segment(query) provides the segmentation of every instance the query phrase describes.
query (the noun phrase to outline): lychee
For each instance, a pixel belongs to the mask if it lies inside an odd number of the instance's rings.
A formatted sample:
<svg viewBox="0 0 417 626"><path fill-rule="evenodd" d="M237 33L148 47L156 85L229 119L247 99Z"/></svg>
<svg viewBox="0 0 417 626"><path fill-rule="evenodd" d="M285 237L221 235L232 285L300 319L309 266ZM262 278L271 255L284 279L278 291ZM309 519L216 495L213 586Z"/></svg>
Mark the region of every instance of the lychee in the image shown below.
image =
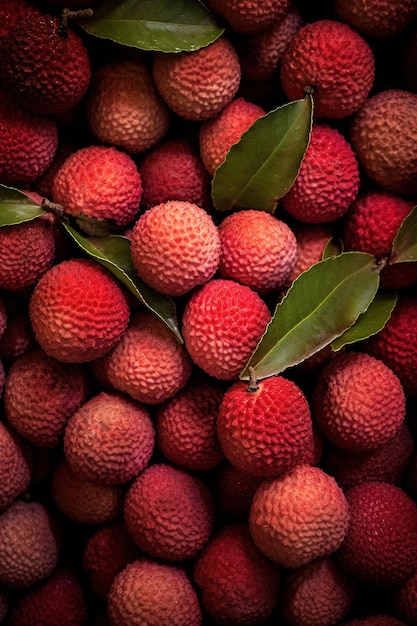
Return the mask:
<svg viewBox="0 0 417 626"><path fill-rule="evenodd" d="M359 190L359 165L351 145L338 130L324 124L315 124L312 129L310 141L306 151L298 174L293 185L281 200L282 207L292 216L300 221L313 224L333 222L346 213L349 207L356 198Z"/></svg>
<svg viewBox="0 0 417 626"><path fill-rule="evenodd" d="M393 36L398 33L414 20L417 15L417 6L414 0L406 0L399 3L394 3L383 0L335 0L334 9L337 15L342 21L361 33L366 37L381 39Z"/></svg>
<svg viewBox="0 0 417 626"><path fill-rule="evenodd" d="M417 621L417 570L416 572L406 579L406 580L395 587L392 594L392 599L394 606L397 610L400 617L408 624L415 624Z"/></svg>
<svg viewBox="0 0 417 626"><path fill-rule="evenodd" d="M368 615L364 617L359 617L343 622L341 626L407 626L404 622L393 616L388 614L382 614L378 613L376 614Z"/></svg>
<svg viewBox="0 0 417 626"><path fill-rule="evenodd" d="M334 234L333 230L329 224L298 224L293 230L296 237L297 247L297 258L295 264L286 281L286 286L290 286L293 281L304 271L308 269L316 263L322 260L325 247Z"/></svg>
<svg viewBox="0 0 417 626"><path fill-rule="evenodd" d="M182 320L182 331L187 351L195 363L208 374L222 380L231 380L238 377L265 330L271 318L268 308L260 296L251 289L232 280L214 278L193 292L186 304Z"/></svg>
<svg viewBox="0 0 417 626"><path fill-rule="evenodd" d="M346 493L346 498L349 505L350 519L348 530L338 553L338 557L343 567L360 582L372 585L394 585L400 583L415 572L417 564L417 505L400 487L379 481L372 481L355 486Z"/></svg>
<svg viewBox="0 0 417 626"><path fill-rule="evenodd" d="M314 108L315 116L319 118L344 118L353 114L362 106L369 94L374 82L375 66L373 51L367 42L354 30L344 23L330 19L321 19L304 25L294 36L286 48L281 62L280 77L283 90L291 100L302 98L307 87L313 90Z"/></svg>
<svg viewBox="0 0 417 626"><path fill-rule="evenodd" d="M298 465L282 477L264 480L257 489L252 502L249 517L250 532L255 543L264 554L277 563L289 568L296 568L309 563L317 558L331 555L340 547L347 531L349 522L349 505L343 492L336 482L334 478L319 468L306 465Z"/></svg>
<svg viewBox="0 0 417 626"><path fill-rule="evenodd" d="M219 263L221 248L219 233L213 219L203 208L191 203L173 200L152 207L142 214L134 224L131 240L131 257L137 273L142 280L159 292L173 296L183 295L212 278L216 271Z"/></svg>
<svg viewBox="0 0 417 626"><path fill-rule="evenodd" d="M9 317L6 328L0 338L0 359L5 363L10 364L20 356L35 347L35 340L27 309L23 308L18 310L13 310L13 314Z"/></svg>
<svg viewBox="0 0 417 626"><path fill-rule="evenodd" d="M169 561L182 561L196 555L208 541L213 526L214 518L213 504L209 490L203 481L186 471L164 463L154 463L145 469L132 483L126 495L124 505L124 520L131 536L142 551L151 556Z"/></svg>
<svg viewBox="0 0 417 626"><path fill-rule="evenodd" d="M217 514L227 518L247 518L248 516L253 497L257 489L263 478L251 475L238 469L227 460L226 460L218 467L214 477L213 487L212 491Z"/></svg>
<svg viewBox="0 0 417 626"><path fill-rule="evenodd" d="M63 444L65 456L72 470L82 478L105 485L124 484L134 478L147 466L153 451L155 434L150 416L146 408L131 400L120 395L101 392L86 402L73 413L66 425Z"/></svg>
<svg viewBox="0 0 417 626"><path fill-rule="evenodd" d="M312 408L314 422L329 441L339 448L349 452L363 452L376 449L385 444L395 435L403 423L405 416L405 395L400 380L386 364L370 355L356 352L346 352L338 355L327 363L321 371L313 393Z"/></svg>
<svg viewBox="0 0 417 626"><path fill-rule="evenodd" d="M112 387L127 394L132 398L146 404L159 404L172 397L187 383L192 371L192 362L184 346L180 344L172 332L161 320L151 313L139 311L132 317L131 322L117 346L105 357L96 361L92 364L93 373L98 369Z"/></svg>
<svg viewBox="0 0 417 626"><path fill-rule="evenodd" d="M200 122L215 116L234 98L240 83L241 72L237 53L229 40L223 35L212 43L195 51L174 53L156 53L153 64L153 76L158 90L169 107L178 115L186 119Z"/></svg>
<svg viewBox="0 0 417 626"><path fill-rule="evenodd" d="M0 489L0 512L5 509L16 499L23 494L30 484L32 472L32 456L30 448L26 446L18 434L5 423L0 421L0 474L2 478Z"/></svg>
<svg viewBox="0 0 417 626"><path fill-rule="evenodd" d="M109 272L94 260L81 258L65 260L54 266L43 275L36 285L31 298L29 310L32 326L37 340L48 355L62 362L86 362L103 356L117 345L128 324L130 312L124 293L119 285Z"/></svg>
<svg viewBox="0 0 417 626"><path fill-rule="evenodd" d="M231 279L248 286L255 291L265 294L281 287L287 282L289 274L293 271L297 257L297 243L295 235L289 226L285 222L266 212L250 209L235 212L227 216L220 224L218 228L221 245L221 253L219 265L219 275L225 279Z"/></svg>
<svg viewBox="0 0 417 626"><path fill-rule="evenodd" d="M284 18L290 7L291 0L268 0L261 3L254 3L250 0L208 0L207 4L214 12L222 17L228 24L233 31L239 33L256 33L261 32L277 21Z"/></svg>
<svg viewBox="0 0 417 626"><path fill-rule="evenodd" d="M102 143L118 147L131 154L141 154L153 146L164 137L168 130L170 122L170 116L168 108L159 95L154 84L151 71L147 65L138 61L123 60L110 62L100 67L93 76L89 90L86 107L87 123L92 134Z"/></svg>
<svg viewBox="0 0 417 626"><path fill-rule="evenodd" d="M28 0L3 0L0 7L0 46L1 44L1 40L7 35L9 31L13 29L20 20L27 16L39 14L39 9Z"/></svg>

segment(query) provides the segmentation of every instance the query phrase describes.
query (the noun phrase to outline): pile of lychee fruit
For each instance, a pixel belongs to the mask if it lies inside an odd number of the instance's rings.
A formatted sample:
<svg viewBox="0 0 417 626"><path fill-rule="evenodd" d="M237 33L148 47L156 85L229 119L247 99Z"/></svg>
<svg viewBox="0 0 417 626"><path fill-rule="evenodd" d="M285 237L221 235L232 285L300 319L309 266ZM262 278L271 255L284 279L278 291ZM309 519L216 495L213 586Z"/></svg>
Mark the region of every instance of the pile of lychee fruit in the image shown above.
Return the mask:
<svg viewBox="0 0 417 626"><path fill-rule="evenodd" d="M417 218L417 0L204 0L170 1L0 0L0 623L15 626L273 626L400 626L417 622ZM274 351L272 321L281 304L299 295L286 310L301 312L320 286L320 265L333 255L368 254L379 276L379 303L389 302L386 314L336 351L327 337L327 322L310 310L311 325L285 320L293 338L280 370L259 370L251 358L265 336ZM305 98L312 102L308 144L289 188L280 194L273 212L236 200L229 211L219 210L213 194L216 175L231 158L239 175L257 157L256 124L272 112ZM179 39L195 46L168 52L157 44L166 34L155 25L169 21L169 14L209 15L212 41L199 44L199 28L184 27ZM408 259L390 264L390 255L405 222ZM130 27L157 41L152 50L126 43ZM293 157L290 142L276 173L262 184L272 187ZM341 281L342 308L353 307L360 295ZM299 354L323 334L323 343L292 365L292 349ZM239 162L232 154L243 138L256 138ZM330 303L326 320L340 315ZM302 275L306 291L292 289Z"/></svg>

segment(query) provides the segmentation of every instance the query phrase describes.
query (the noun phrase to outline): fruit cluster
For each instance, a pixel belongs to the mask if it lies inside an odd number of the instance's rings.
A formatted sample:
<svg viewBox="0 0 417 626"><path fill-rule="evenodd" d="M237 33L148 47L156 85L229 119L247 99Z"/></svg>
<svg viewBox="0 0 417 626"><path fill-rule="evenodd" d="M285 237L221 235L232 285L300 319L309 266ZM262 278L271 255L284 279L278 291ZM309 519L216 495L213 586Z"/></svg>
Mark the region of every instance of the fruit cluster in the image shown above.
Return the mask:
<svg viewBox="0 0 417 626"><path fill-rule="evenodd" d="M102 0L1 0L0 19L0 623L15 626L245 626L282 623L291 626L398 626L417 623L417 304L417 79L417 0L327 0L320 2L280 0L195 0L149 3Z"/></svg>

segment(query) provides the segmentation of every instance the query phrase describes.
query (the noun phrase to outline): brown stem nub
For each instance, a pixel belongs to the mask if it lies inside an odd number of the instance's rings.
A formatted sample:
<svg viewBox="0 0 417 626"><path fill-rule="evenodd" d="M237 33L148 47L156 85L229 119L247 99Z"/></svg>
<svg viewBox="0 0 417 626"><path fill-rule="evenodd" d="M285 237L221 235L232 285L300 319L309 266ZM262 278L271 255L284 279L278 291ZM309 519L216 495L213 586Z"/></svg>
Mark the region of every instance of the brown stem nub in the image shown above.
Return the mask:
<svg viewBox="0 0 417 626"><path fill-rule="evenodd" d="M313 86L309 85L308 85L304 87L304 94L307 95L313 95L315 90Z"/></svg>
<svg viewBox="0 0 417 626"><path fill-rule="evenodd" d="M46 198L45 197L42 201L42 207L46 212L51 213L56 216L61 218L64 214L64 208L61 204L52 202Z"/></svg>
<svg viewBox="0 0 417 626"><path fill-rule="evenodd" d="M252 393L257 391L259 388L257 381L255 370L252 366L249 366L249 371L250 379L249 381L248 392Z"/></svg>
<svg viewBox="0 0 417 626"><path fill-rule="evenodd" d="M93 11L90 7L89 9L71 10L67 8L64 8L61 13L60 18L60 24L58 28L58 35L63 38L67 37L68 24L70 20L74 20L86 17L90 17L93 15Z"/></svg>

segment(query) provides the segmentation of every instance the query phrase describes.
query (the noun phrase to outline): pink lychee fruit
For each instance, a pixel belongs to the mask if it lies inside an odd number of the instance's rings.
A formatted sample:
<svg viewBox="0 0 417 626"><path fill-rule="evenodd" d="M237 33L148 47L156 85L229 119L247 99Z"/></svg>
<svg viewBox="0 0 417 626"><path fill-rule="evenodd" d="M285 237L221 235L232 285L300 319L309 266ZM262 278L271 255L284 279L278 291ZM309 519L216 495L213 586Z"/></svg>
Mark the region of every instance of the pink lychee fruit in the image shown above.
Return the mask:
<svg viewBox="0 0 417 626"><path fill-rule="evenodd" d="M288 11L290 6L290 0L266 0L260 4L251 2L251 0L208 0L207 3L210 9L223 18L234 32L241 33L257 33L263 31L277 21L284 18Z"/></svg>
<svg viewBox="0 0 417 626"><path fill-rule="evenodd" d="M417 17L417 6L413 0L406 0L400 3L393 3L382 0L368 0L364 2L361 0L335 0L334 9L339 19L361 33L363 35L368 38L384 39L393 36L401 31Z"/></svg>
<svg viewBox="0 0 417 626"><path fill-rule="evenodd" d="M31 482L33 466L33 458L30 448L26 446L22 438L6 423L2 421L0 424L0 471L2 478L0 489L0 511L4 510L15 500L25 492Z"/></svg>

